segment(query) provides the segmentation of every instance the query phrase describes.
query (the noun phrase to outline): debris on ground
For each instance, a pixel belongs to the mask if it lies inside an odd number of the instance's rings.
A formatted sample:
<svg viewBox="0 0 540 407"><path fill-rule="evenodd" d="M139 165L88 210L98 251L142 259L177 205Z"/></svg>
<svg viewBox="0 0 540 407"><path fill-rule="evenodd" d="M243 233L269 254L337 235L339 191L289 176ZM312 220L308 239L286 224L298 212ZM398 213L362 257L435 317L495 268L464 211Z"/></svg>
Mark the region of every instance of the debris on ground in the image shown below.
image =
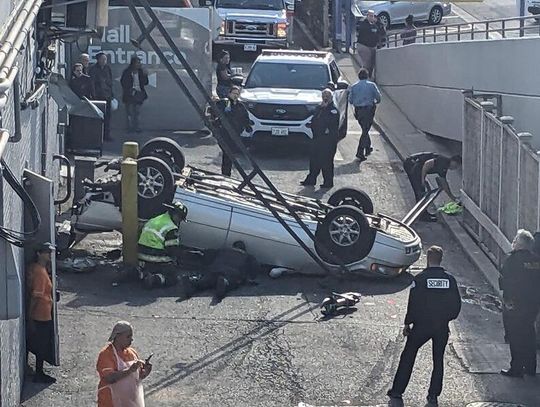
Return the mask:
<svg viewBox="0 0 540 407"><path fill-rule="evenodd" d="M93 259L86 257L77 257L75 258L69 258L58 260L56 264L58 269L63 271L77 273L82 273L91 272L95 270L99 263Z"/></svg>

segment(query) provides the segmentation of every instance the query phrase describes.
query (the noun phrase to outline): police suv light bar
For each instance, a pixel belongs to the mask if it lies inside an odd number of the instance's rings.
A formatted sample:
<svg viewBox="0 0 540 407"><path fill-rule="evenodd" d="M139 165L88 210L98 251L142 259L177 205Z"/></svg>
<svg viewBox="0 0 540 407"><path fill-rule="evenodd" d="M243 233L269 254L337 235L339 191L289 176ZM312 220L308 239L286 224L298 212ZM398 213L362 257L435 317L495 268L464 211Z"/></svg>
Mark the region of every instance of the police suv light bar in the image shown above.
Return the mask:
<svg viewBox="0 0 540 407"><path fill-rule="evenodd" d="M309 51L287 50L271 50L265 49L267 50L262 50L262 55L267 56L299 56L308 57L323 58L327 57L328 53L323 51Z"/></svg>

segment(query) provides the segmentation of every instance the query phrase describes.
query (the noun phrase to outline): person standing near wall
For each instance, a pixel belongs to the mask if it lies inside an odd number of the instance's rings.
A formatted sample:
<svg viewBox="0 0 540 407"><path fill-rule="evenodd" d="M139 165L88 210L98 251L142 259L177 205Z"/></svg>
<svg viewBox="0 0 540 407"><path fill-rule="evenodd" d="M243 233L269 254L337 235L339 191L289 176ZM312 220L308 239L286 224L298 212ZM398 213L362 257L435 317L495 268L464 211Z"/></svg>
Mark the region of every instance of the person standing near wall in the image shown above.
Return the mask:
<svg viewBox="0 0 540 407"><path fill-rule="evenodd" d="M123 72L121 77L122 95L122 101L124 102L126 109L127 127L129 131L141 132L139 125L139 117L141 106L148 97L144 87L149 83L147 73L142 69L140 57L134 56L131 59L130 64Z"/></svg>
<svg viewBox="0 0 540 407"><path fill-rule="evenodd" d="M368 10L366 17L357 27L357 44L358 54L362 62L362 67L367 69L370 77L372 76L373 71L375 64L375 60L376 50L380 42L380 29L377 23L377 18L373 10Z"/></svg>
<svg viewBox="0 0 540 407"><path fill-rule="evenodd" d="M407 45L412 44L416 42L417 32L417 30L414 24L414 19L413 15L408 15L405 21L405 26L404 30L400 33L400 37L403 41L403 45Z"/></svg>
<svg viewBox="0 0 540 407"><path fill-rule="evenodd" d="M381 94L376 84L368 80L369 75L367 69L363 68L358 73L359 80L349 89L348 99L349 103L354 107L354 114L362 130L362 134L359 141L356 156L360 161L365 161L372 151L371 140L369 134L375 116L376 106L381 100Z"/></svg>
<svg viewBox="0 0 540 407"><path fill-rule="evenodd" d="M536 341L535 322L540 310L540 298L538 291L540 284L540 258L534 251L534 238L529 231L521 229L517 233L512 243L512 251L509 256L504 262L500 272L501 276L499 282L503 295L504 306L503 313L503 320L505 324L506 334L510 347L511 358L510 368L501 370L502 375L510 377L536 376Z"/></svg>
<svg viewBox="0 0 540 407"><path fill-rule="evenodd" d="M55 247L49 243L43 243L36 249L34 260L27 270L26 277L27 294L28 298L27 311L27 350L35 355L36 363L34 382L51 384L56 382L55 378L46 374L43 369L45 361L51 364L55 364L54 355L54 336L53 313L53 288L52 281L49 274L51 259L51 254Z"/></svg>
<svg viewBox="0 0 540 407"><path fill-rule="evenodd" d="M72 91L80 98L86 97L91 100L94 98L95 91L93 82L91 78L83 72L83 65L80 63L76 63L73 67L72 73L72 77L70 78L69 85Z"/></svg>
<svg viewBox="0 0 540 407"><path fill-rule="evenodd" d="M89 75L90 61L90 59L89 54L85 53L82 53L80 57L80 63L82 64L83 68L83 72L85 75Z"/></svg>
<svg viewBox="0 0 540 407"><path fill-rule="evenodd" d="M95 95L96 100L106 101L106 108L104 116L104 140L112 140L110 133L111 106L111 102L113 98L112 77L112 71L110 67L107 63L107 54L101 52L96 55L97 61L89 70L89 75L94 83Z"/></svg>

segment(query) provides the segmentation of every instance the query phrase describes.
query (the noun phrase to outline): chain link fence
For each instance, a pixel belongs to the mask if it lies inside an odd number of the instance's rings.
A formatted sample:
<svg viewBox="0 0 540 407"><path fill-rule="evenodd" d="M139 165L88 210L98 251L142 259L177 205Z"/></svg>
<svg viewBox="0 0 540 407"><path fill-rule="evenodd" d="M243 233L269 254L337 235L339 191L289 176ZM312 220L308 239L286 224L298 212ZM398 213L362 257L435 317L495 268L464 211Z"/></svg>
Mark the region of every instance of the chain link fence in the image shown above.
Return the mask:
<svg viewBox="0 0 540 407"><path fill-rule="evenodd" d="M540 230L540 157L530 144L531 138L530 133L517 133L512 124L514 118L502 115L502 99L496 95L483 94L475 95L469 92L465 95L464 110L463 158L463 195L464 213L463 220L464 226L477 241L495 264L499 265L510 249L510 243L519 228L523 228L533 232Z"/></svg>

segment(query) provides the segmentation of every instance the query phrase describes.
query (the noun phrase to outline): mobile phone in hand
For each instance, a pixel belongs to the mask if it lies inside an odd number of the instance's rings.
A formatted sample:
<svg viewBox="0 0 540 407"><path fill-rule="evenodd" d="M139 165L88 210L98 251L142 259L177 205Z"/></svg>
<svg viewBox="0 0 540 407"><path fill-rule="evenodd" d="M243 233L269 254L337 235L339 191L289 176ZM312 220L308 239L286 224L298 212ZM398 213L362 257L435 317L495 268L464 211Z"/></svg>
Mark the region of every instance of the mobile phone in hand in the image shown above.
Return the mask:
<svg viewBox="0 0 540 407"><path fill-rule="evenodd" d="M153 356L155 354L151 353L148 357L149 358L145 359L145 364L148 364Z"/></svg>

